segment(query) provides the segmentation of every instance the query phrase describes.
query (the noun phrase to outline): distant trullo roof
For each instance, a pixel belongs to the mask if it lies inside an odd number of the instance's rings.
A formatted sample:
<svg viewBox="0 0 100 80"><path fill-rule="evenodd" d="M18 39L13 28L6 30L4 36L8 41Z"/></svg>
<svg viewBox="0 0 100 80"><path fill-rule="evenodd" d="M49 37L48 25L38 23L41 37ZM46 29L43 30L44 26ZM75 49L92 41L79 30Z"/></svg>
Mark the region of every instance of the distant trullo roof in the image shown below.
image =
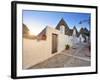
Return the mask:
<svg viewBox="0 0 100 80"><path fill-rule="evenodd" d="M60 30L60 26L63 25L65 26L65 35L67 35L72 36L74 28L76 31L76 36L78 36L78 32L76 27L74 25L73 29L70 29L68 25L63 18L59 21L59 22L56 27L56 29Z"/></svg>
<svg viewBox="0 0 100 80"><path fill-rule="evenodd" d="M63 18L59 21L59 22L56 27L56 29L60 30L60 26L63 25L65 26L65 35L66 33L69 29L68 25L67 24Z"/></svg>

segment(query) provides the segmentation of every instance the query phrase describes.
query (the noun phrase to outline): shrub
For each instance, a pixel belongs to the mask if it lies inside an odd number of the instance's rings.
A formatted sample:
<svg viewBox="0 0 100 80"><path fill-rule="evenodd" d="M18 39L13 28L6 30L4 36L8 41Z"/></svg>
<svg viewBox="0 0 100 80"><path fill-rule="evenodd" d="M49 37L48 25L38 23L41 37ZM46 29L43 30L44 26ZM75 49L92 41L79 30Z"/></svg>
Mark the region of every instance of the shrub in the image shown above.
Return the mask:
<svg viewBox="0 0 100 80"><path fill-rule="evenodd" d="M67 50L71 47L68 45L69 44L65 45L65 49Z"/></svg>

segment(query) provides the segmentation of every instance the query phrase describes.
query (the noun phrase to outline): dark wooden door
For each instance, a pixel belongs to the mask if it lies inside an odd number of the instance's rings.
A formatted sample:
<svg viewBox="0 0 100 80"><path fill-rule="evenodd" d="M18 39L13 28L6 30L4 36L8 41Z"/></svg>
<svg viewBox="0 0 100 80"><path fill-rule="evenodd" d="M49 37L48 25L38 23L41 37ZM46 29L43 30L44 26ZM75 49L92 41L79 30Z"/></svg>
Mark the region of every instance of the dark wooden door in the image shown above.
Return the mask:
<svg viewBox="0 0 100 80"><path fill-rule="evenodd" d="M58 52L57 51L57 41L58 43L57 38L58 38L57 34L52 34L52 53Z"/></svg>

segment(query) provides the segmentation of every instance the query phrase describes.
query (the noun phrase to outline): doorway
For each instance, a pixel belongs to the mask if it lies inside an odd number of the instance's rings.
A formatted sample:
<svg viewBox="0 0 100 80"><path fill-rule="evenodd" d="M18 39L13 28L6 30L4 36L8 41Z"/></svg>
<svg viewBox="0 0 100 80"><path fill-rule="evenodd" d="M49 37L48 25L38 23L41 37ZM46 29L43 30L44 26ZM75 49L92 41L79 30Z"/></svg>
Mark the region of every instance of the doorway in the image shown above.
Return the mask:
<svg viewBox="0 0 100 80"><path fill-rule="evenodd" d="M52 53L53 53L57 52L58 40L58 35L56 34L52 34Z"/></svg>

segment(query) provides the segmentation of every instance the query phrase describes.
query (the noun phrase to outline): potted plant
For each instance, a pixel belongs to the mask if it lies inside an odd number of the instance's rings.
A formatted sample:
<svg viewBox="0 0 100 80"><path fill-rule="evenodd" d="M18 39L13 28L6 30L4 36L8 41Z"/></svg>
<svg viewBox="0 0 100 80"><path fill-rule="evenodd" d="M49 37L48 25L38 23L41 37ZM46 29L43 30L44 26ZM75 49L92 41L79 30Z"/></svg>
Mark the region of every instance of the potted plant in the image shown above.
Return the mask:
<svg viewBox="0 0 100 80"><path fill-rule="evenodd" d="M69 44L65 45L65 49L67 50L71 47L68 45Z"/></svg>

